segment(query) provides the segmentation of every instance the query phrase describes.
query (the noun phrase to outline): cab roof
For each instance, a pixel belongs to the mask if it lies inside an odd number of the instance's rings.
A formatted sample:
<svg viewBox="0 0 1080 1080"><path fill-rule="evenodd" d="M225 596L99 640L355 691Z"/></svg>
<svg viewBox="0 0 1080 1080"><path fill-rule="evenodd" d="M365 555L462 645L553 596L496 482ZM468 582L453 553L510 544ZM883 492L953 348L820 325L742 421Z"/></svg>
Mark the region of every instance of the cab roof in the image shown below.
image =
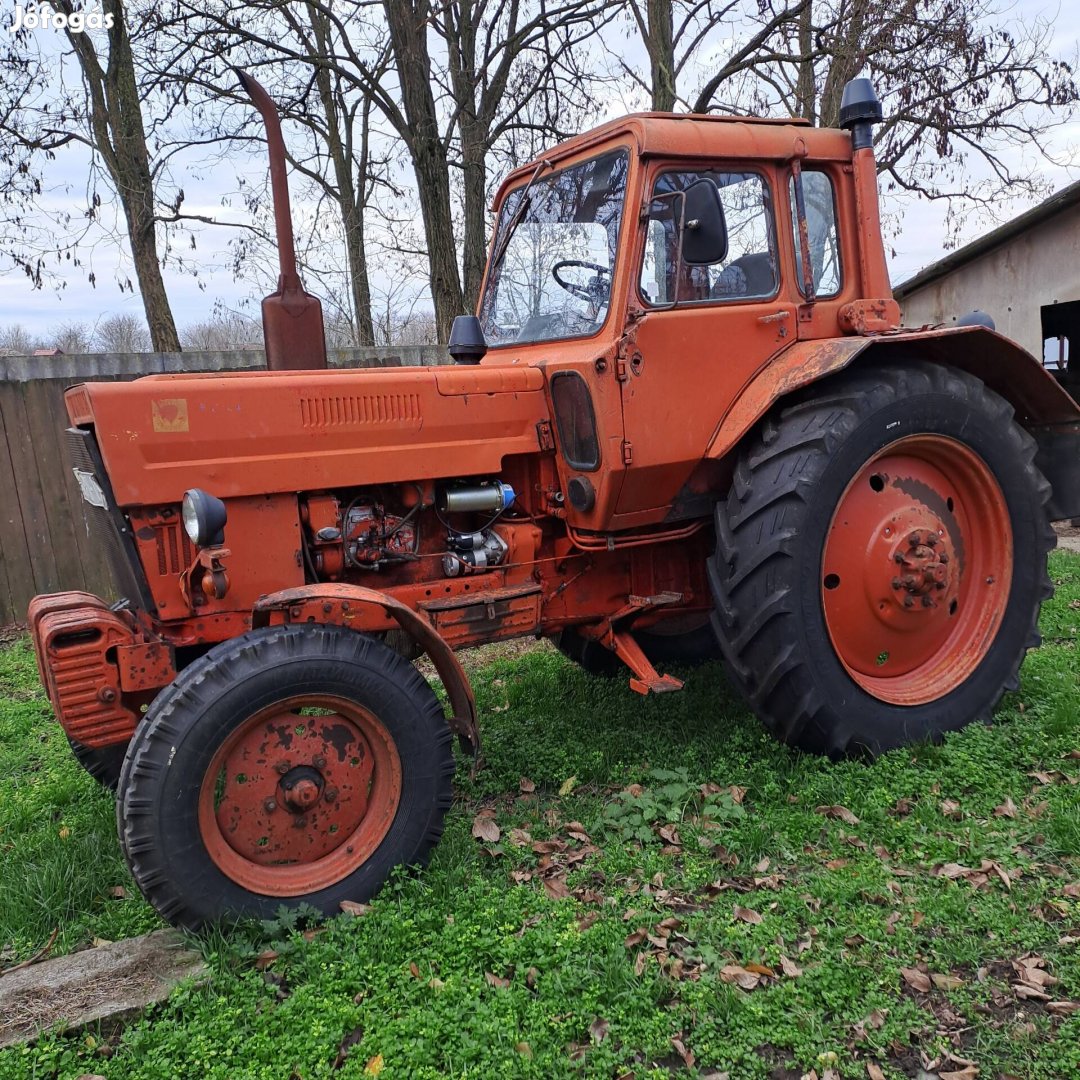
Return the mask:
<svg viewBox="0 0 1080 1080"><path fill-rule="evenodd" d="M850 137L846 131L816 128L802 118L761 118L716 114L693 114L654 112L641 112L614 119L557 145L510 173L499 188L495 201L500 202L506 190L532 175L539 164L546 161L553 165L608 144L631 140L640 156L713 159L720 157L748 160L785 161L797 156L813 161L850 161L852 154Z"/></svg>

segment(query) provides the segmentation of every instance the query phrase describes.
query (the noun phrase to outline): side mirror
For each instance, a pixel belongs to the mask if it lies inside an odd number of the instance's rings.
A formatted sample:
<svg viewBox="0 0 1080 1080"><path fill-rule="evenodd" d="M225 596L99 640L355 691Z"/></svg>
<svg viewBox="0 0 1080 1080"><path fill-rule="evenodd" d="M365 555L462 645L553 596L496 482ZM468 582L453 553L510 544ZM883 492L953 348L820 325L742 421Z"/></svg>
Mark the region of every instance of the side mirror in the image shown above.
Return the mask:
<svg viewBox="0 0 1080 1080"><path fill-rule="evenodd" d="M681 229L681 253L683 262L690 266L710 265L720 262L726 257L728 250L728 241L725 218L718 188L713 180L704 178L684 189Z"/></svg>

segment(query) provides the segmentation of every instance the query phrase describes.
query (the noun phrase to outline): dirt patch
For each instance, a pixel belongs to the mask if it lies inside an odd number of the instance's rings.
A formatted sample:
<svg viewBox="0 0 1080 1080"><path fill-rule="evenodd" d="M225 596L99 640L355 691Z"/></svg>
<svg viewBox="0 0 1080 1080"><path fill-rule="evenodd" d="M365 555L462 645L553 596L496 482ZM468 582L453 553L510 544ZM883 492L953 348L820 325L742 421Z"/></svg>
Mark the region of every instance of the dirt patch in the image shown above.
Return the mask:
<svg viewBox="0 0 1080 1080"><path fill-rule="evenodd" d="M8 646L14 643L25 633L26 629L25 624L17 623L0 625L0 648Z"/></svg>

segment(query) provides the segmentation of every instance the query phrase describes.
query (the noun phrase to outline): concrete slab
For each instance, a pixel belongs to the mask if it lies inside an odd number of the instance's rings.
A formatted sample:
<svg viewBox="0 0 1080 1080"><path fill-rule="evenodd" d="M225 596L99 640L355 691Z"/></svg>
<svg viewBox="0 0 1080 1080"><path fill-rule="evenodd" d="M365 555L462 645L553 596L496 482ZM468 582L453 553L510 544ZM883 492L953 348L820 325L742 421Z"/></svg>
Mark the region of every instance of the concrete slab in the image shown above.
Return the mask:
<svg viewBox="0 0 1080 1080"><path fill-rule="evenodd" d="M173 930L163 930L49 960L0 976L0 1048L32 1040L46 1030L79 1028L94 1023L120 1024L142 1012L147 1006L165 999L176 984L185 979L205 979L207 969L200 955L186 947L182 937Z"/></svg>
<svg viewBox="0 0 1080 1080"><path fill-rule="evenodd" d="M1057 544L1058 548L1076 553L1080 553L1080 536L1060 536L1059 534Z"/></svg>

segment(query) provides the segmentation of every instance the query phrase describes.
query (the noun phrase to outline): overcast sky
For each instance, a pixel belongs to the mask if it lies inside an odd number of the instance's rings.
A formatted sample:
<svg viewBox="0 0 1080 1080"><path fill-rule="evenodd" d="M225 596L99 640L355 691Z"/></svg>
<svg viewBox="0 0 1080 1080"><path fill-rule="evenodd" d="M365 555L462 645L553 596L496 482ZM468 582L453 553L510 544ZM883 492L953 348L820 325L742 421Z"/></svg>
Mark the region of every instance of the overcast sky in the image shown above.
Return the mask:
<svg viewBox="0 0 1080 1080"><path fill-rule="evenodd" d="M63 322L93 323L104 315L124 311L143 316L140 297L120 291L117 281L135 277L123 246L101 240L87 256L98 279L96 288L86 283L85 274L73 273L60 293L49 287L34 292L21 272L0 273L0 326L19 322L36 336ZM232 230L205 226L198 234L198 250L185 253L200 264L199 279L166 269L166 285L178 326L182 327L208 317L216 302L235 309L267 290L233 278L227 246ZM892 225L887 241L894 252L889 262L894 285L946 254L945 208L906 196L901 203L885 197L886 222ZM242 210L222 207L222 199L235 188L236 174L265 177L264 158L236 155L228 167L196 171L184 178L185 208L224 219L241 220ZM47 174L48 193L38 207L40 214L60 221L69 211L78 215L85 204L85 156L80 148L63 149ZM1012 11L1024 20L1040 15L1054 22L1056 53L1066 55L1075 50L1080 32L1080 4L1068 0L1060 5L1052 0L1018 0ZM1038 169L1055 191L1080 178L1080 125L1080 121L1056 129L1050 142L1056 164L1038 160ZM969 215L960 238L970 240L1026 209L1030 202L1015 201ZM610 116L642 104L631 99L614 99L604 104L604 113ZM0 27L10 23L14 0L0 0ZM697 82L701 72L687 71L686 86ZM642 50L639 70L649 68Z"/></svg>

